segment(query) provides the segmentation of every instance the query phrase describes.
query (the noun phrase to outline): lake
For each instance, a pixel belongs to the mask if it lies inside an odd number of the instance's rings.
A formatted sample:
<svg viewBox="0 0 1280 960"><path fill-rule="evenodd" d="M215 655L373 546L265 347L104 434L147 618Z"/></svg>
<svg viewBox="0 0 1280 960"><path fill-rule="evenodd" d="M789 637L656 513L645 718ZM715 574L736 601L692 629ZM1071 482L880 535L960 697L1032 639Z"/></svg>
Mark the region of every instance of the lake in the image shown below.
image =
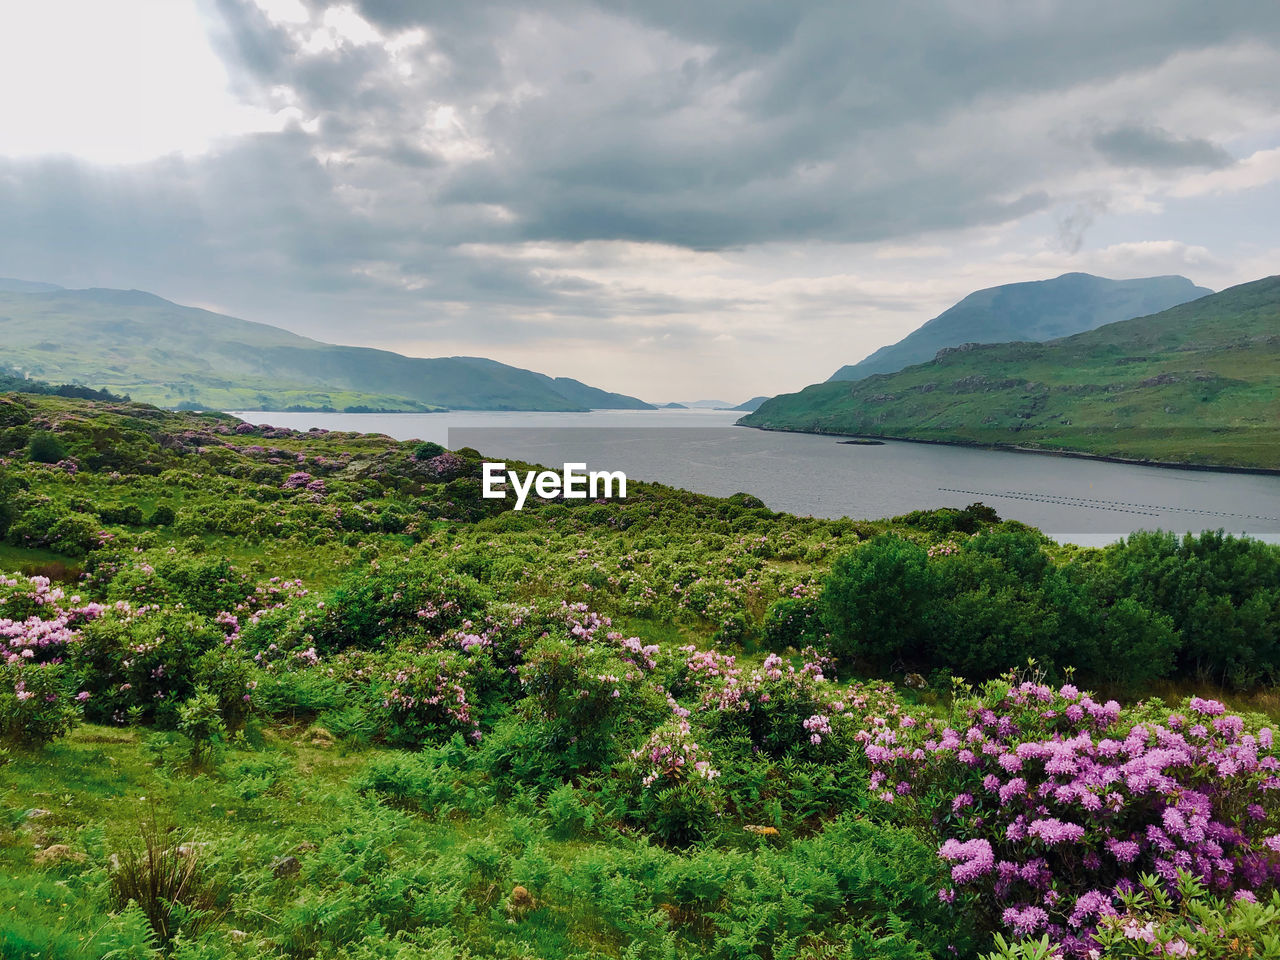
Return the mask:
<svg viewBox="0 0 1280 960"><path fill-rule="evenodd" d="M1280 477L1140 466L1042 455L894 441L875 446L847 445L827 436L762 431L732 426L740 412L697 410L645 410L580 413L454 412L435 414L372 414L237 412L248 421L305 430L311 427L384 434L399 440L432 440L454 449L471 446L493 459L512 458L559 468L564 462L585 462L589 469L623 470L629 478L659 482L717 496L747 491L774 509L804 515L877 519L928 507L963 506L980 499L1006 517L1032 524L1062 541L1098 546L1139 529L1194 531L1219 528L1280 543Z"/></svg>

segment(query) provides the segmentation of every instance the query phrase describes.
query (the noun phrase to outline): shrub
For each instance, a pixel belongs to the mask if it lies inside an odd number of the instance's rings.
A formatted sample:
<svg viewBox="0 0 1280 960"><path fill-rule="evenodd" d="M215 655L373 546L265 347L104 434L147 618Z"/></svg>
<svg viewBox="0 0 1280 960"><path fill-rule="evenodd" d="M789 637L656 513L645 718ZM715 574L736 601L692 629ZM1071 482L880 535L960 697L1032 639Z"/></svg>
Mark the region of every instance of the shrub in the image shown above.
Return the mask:
<svg viewBox="0 0 1280 960"><path fill-rule="evenodd" d="M524 719L535 726L542 749L559 756L567 771L607 763L668 710L640 671L598 647L585 647L552 638L539 641L526 655L525 662L519 669L521 686L526 695L519 705Z"/></svg>
<svg viewBox="0 0 1280 960"><path fill-rule="evenodd" d="M258 673L252 664L235 647L221 646L203 653L195 663L194 678L197 689L204 690L214 699L218 712L227 732L234 734L242 728L253 707L253 693L258 685Z"/></svg>
<svg viewBox="0 0 1280 960"><path fill-rule="evenodd" d="M165 526L171 526L175 523L177 516L173 507L166 503L160 503L155 508L150 516L146 521L147 525L152 527Z"/></svg>
<svg viewBox="0 0 1280 960"><path fill-rule="evenodd" d="M1180 538L1170 533L1140 532L1106 549L1095 573L1103 590L1116 596L1127 597L1166 617L1181 639L1176 661L1177 674L1188 678L1210 680L1241 688L1280 678L1280 546L1234 537L1218 532Z"/></svg>
<svg viewBox="0 0 1280 960"><path fill-rule="evenodd" d="M456 733L461 733L476 742L481 735L477 704L473 693L469 659L453 651L437 651L416 654L408 651L397 651L377 670L370 691L371 700L381 708L377 715L383 736L391 745L414 746L448 739Z"/></svg>
<svg viewBox="0 0 1280 960"><path fill-rule="evenodd" d="M722 615L719 627L711 640L717 647L753 648L760 632L749 615L743 611L733 611Z"/></svg>
<svg viewBox="0 0 1280 960"><path fill-rule="evenodd" d="M0 745L29 748L38 747L69 732L81 716L80 706L72 692L71 680L65 667L58 663L26 664L20 658L7 662L0 660Z"/></svg>
<svg viewBox="0 0 1280 960"><path fill-rule="evenodd" d="M130 526L142 526L145 521L141 508L135 504L123 504L117 505L106 504L97 506L97 514L103 523Z"/></svg>
<svg viewBox="0 0 1280 960"><path fill-rule="evenodd" d="M86 624L81 632L81 641L70 648L69 661L81 677L84 689L92 695L86 704L88 716L96 722L125 722L134 707L141 718L169 726L177 722L177 706L194 693L195 664L202 654L223 644L224 634L201 615L180 611L112 614Z"/></svg>
<svg viewBox="0 0 1280 960"><path fill-rule="evenodd" d="M74 513L61 516L49 530L47 538L48 545L57 552L76 557L82 556L98 544L101 523L95 515Z"/></svg>
<svg viewBox="0 0 1280 960"><path fill-rule="evenodd" d="M885 534L837 558L825 583L818 603L822 620L830 636L830 651L839 658L867 663L875 672L889 672L916 651L926 646L939 625L937 613L941 582L937 569L929 563L926 548L895 535Z"/></svg>
<svg viewBox="0 0 1280 960"><path fill-rule="evenodd" d="M675 719L658 728L645 743L631 753L627 776L632 794L631 818L665 842L684 845L702 840L709 835L723 807L723 799L715 786L720 772L713 768L706 754L693 739L689 723L682 719Z"/></svg>
<svg viewBox="0 0 1280 960"><path fill-rule="evenodd" d="M467 619L480 619L489 594L473 579L429 562L415 559L391 563L348 577L326 598L324 612L309 626L318 650L325 653L352 647L371 649L390 641L427 634L438 636L462 625Z"/></svg>
<svg viewBox="0 0 1280 960"><path fill-rule="evenodd" d="M37 430L31 434L27 446L26 454L29 460L40 463L53 464L66 459L67 451L63 442L56 434L46 430Z"/></svg>
<svg viewBox="0 0 1280 960"><path fill-rule="evenodd" d="M817 627L817 604L813 599L785 597L774 602L766 614L763 631L764 644L767 649L777 652L790 648L799 648L814 641Z"/></svg>
<svg viewBox="0 0 1280 960"><path fill-rule="evenodd" d="M1021 937L1047 934L1070 954L1086 952L1098 925L1146 873L1154 873L1169 893L1176 892L1179 870L1188 870L1220 894L1264 892L1280 879L1280 806L1273 788L1280 761L1269 726L1249 731L1242 717L1226 714L1221 703L1193 698L1171 713L1158 702L1125 713L1115 701L1102 704L1068 684L1057 691L1037 682L992 682L976 697L959 700L951 725L904 720L895 728L886 724L868 737L866 753L873 766L871 785L886 807L938 838L940 858L950 864L953 883L938 894L979 915L988 929L1003 929Z"/></svg>
<svg viewBox="0 0 1280 960"><path fill-rule="evenodd" d="M727 741L737 737L745 737L755 749L777 758L789 755L824 758L847 752L852 742L847 738L868 714L895 716L899 708L886 685L852 685L841 689L827 679L822 670L829 663L810 648L804 651L805 662L799 670L775 654L769 654L759 668L746 675L731 665L709 671L715 678L702 686L697 710L717 740ZM707 655L692 653L689 660L696 665L707 663Z"/></svg>
<svg viewBox="0 0 1280 960"><path fill-rule="evenodd" d="M437 457L446 452L446 448L437 443L428 441L418 444L414 449L412 454L415 459L421 462L425 462Z"/></svg>
<svg viewBox="0 0 1280 960"><path fill-rule="evenodd" d="M195 693L179 706L177 714L177 728L190 741L190 759L192 766L199 766L206 762L224 740L226 729L219 708L218 698L201 687L197 687Z"/></svg>

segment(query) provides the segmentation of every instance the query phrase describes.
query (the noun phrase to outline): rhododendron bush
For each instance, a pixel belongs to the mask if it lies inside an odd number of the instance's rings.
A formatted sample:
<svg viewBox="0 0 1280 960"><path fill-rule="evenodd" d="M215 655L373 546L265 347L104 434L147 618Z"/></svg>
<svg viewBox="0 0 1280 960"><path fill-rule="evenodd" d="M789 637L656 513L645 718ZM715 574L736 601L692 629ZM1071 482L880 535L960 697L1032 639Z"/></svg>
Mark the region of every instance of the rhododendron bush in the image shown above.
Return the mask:
<svg viewBox="0 0 1280 960"><path fill-rule="evenodd" d="M1271 725L1228 713L1220 702L1193 697L1172 710L1155 700L1125 711L1115 701L1101 702L1068 684L1056 690L1040 682L990 682L978 696L960 700L950 723L908 718L867 731L865 751L872 768L870 784L885 807L937 837L939 857L950 866L952 884L939 890L939 897L959 909L980 911L991 926L1018 937L1047 935L1069 955L1087 955L1099 925L1111 924L1142 874L1151 873L1172 893L1183 870L1223 896L1251 899L1269 894L1280 879L1280 758Z"/></svg>

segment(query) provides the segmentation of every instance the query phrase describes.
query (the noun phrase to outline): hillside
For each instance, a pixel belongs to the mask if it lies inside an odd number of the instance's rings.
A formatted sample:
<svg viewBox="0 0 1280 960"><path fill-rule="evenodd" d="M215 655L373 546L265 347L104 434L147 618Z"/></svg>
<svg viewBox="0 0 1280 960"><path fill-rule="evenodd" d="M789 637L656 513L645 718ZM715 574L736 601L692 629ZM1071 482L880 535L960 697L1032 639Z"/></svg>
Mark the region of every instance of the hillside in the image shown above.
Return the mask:
<svg viewBox="0 0 1280 960"><path fill-rule="evenodd" d="M1179 275L1116 281L1083 273L1071 273L1049 280L1009 284L977 291L896 343L881 348L858 363L844 366L828 379L832 381L850 381L881 373L892 373L914 364L931 361L939 350L968 343L1041 342L1094 329L1105 324L1152 314L1211 293Z"/></svg>
<svg viewBox="0 0 1280 960"><path fill-rule="evenodd" d="M1048 343L1010 343L963 347L894 374L874 376L857 382L827 382L772 399L737 422L762 428L1022 447L1143 460L1271 469L1280 468L1280 275L1241 285L1149 316L1120 322Z"/></svg>
<svg viewBox="0 0 1280 960"><path fill-rule="evenodd" d="M643 401L598 389L568 378L554 378L481 358L413 358L382 350L327 344L272 327L177 304L142 291L35 289L38 285L7 281L0 285L0 362L41 380L83 383L163 406L221 409L353 409L416 411L451 409L564 411L594 408L636 409L649 407Z"/></svg>
<svg viewBox="0 0 1280 960"><path fill-rule="evenodd" d="M224 414L161 411L147 405L13 394L0 400L0 958L54 960L783 960L1078 960L1108 890L1145 884L1162 903L1125 897L1126 921L1187 948L1108 950L1099 957L1275 958L1280 743L1273 742L1280 670L1280 546L1222 535L1137 534L1102 551L1064 548L980 504L869 521L775 514L749 494L715 498L633 478L623 499L485 498L481 453L431 451L381 435L254 426ZM1045 939L1005 951L1006 911L1024 911L1027 885L1004 878L1035 876ZM1175 900L1158 869L1175 861L1197 865ZM1059 761L1075 764L1104 789L1065 790ZM975 850L991 856L981 871L960 858ZM1182 829L1210 816L1213 833Z"/></svg>

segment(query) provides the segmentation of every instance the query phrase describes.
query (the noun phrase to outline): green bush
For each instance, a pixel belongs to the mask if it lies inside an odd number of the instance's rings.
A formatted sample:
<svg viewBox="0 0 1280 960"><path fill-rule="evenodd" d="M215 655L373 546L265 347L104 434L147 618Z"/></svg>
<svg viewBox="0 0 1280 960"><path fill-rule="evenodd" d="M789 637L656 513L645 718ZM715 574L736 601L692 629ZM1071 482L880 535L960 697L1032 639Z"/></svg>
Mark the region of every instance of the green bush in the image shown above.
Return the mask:
<svg viewBox="0 0 1280 960"><path fill-rule="evenodd" d="M7 662L0 659L0 745L24 748L38 747L69 732L82 715L74 693L73 677L63 665L57 663L27 664L18 659Z"/></svg>
<svg viewBox="0 0 1280 960"><path fill-rule="evenodd" d="M924 547L893 534L882 535L837 558L826 580L819 601L820 617L830 636L830 652L842 659L864 663L879 674L894 670L928 644L939 628L939 601L942 579Z"/></svg>
<svg viewBox="0 0 1280 960"><path fill-rule="evenodd" d="M766 613L763 630L764 648L778 653L790 647L797 649L817 641L818 617L818 607L816 601L808 598L796 598L786 597L774 602Z"/></svg>
<svg viewBox="0 0 1280 960"><path fill-rule="evenodd" d="M178 706L195 692L196 663L203 654L222 645L225 635L200 614L171 609L130 616L106 616L83 625L80 642L70 646L69 662L82 679L83 689L92 693L86 704L88 718L96 722L123 723L134 712L144 720L171 727L178 722Z"/></svg>
<svg viewBox="0 0 1280 960"><path fill-rule="evenodd" d="M176 519L176 513L174 509L170 504L162 503L157 505L150 516L146 521L147 525L152 527L163 526L172 526Z"/></svg>
<svg viewBox="0 0 1280 960"><path fill-rule="evenodd" d="M651 729L656 718L668 709L651 685L645 683L633 668L599 647L585 647L550 637L540 641L528 651L519 676L526 697L519 703L524 720L537 730L537 738L543 750L559 757L567 773L588 766L603 766Z"/></svg>
<svg viewBox="0 0 1280 960"><path fill-rule="evenodd" d="M225 740L226 728L220 712L218 697L201 687L197 687L195 693L180 705L177 712L177 729L190 741L190 759L193 766L199 766L205 763Z"/></svg>
<svg viewBox="0 0 1280 960"><path fill-rule="evenodd" d="M259 682L259 673L251 662L235 647L219 646L200 655L194 666L194 679L197 689L205 691L214 698L219 715L228 733L233 734L242 729L254 705L254 694Z"/></svg>
<svg viewBox="0 0 1280 960"><path fill-rule="evenodd" d="M1167 618L1181 640L1176 656L1176 674L1189 679L1209 680L1242 689L1280 679L1280 547L1258 541L1232 537L1219 531L1181 537L1163 532L1141 532L1103 550L1101 562L1089 569L1100 581L1100 590L1118 597L1128 597Z"/></svg>
<svg viewBox="0 0 1280 960"><path fill-rule="evenodd" d="M458 575L442 565L415 558L391 562L346 578L325 600L324 615L310 628L317 650L325 653L351 648L372 649L396 640L426 634L437 635L458 627L468 619L481 619L488 592L471 577Z"/></svg>
<svg viewBox="0 0 1280 960"><path fill-rule="evenodd" d="M34 462L49 464L57 463L67 458L67 451L63 442L56 434L46 430L39 430L32 433L27 444L26 454L28 459Z"/></svg>

